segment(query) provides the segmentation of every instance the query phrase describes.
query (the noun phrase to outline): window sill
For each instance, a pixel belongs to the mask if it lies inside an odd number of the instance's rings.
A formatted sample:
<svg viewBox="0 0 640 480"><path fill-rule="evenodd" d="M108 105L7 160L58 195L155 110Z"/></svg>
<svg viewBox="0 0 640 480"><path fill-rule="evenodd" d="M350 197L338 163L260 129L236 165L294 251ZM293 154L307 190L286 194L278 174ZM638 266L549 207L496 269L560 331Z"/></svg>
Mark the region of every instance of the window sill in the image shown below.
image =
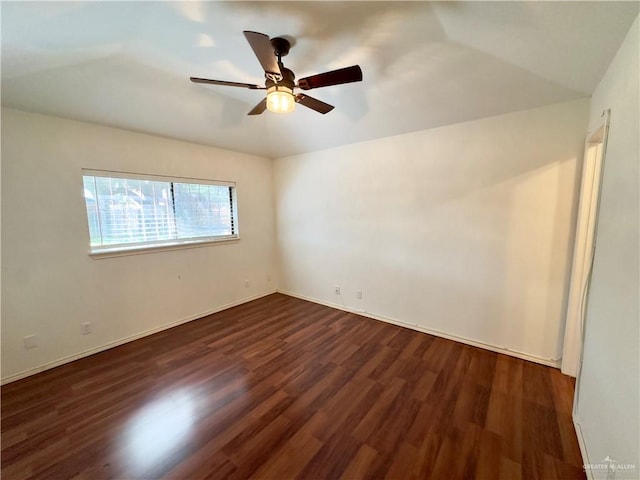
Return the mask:
<svg viewBox="0 0 640 480"><path fill-rule="evenodd" d="M190 241L159 244L152 244L132 246L122 247L106 248L89 252L89 256L94 259L100 259L117 257L152 253L166 251L178 250L203 247L224 243L233 243L239 241L239 236L227 237L220 239L209 239L201 241Z"/></svg>

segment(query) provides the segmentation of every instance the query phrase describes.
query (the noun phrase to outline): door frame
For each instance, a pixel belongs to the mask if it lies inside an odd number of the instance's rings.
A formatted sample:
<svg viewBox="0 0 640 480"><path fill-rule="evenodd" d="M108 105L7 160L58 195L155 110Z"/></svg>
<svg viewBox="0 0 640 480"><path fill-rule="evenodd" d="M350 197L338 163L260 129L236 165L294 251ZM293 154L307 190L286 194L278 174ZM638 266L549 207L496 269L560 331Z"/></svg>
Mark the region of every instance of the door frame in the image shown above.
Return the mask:
<svg viewBox="0 0 640 480"><path fill-rule="evenodd" d="M609 125L610 110L605 110L602 115L605 121L592 133L587 135L583 160L582 176L575 239L573 260L568 298L561 368L562 373L575 377L579 375L582 358L582 353L584 334L585 312L596 241L596 230L599 206L600 191Z"/></svg>

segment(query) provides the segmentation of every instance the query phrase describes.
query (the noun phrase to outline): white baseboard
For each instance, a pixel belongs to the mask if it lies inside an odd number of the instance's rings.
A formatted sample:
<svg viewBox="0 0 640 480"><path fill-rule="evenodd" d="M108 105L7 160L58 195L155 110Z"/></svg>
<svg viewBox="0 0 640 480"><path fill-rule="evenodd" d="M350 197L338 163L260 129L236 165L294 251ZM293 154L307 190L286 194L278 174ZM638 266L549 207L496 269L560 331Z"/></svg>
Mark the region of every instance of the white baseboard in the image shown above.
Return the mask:
<svg viewBox="0 0 640 480"><path fill-rule="evenodd" d="M277 292L290 296L352 313L376 320L396 325L440 337L503 354L556 368L560 367L560 359L548 359L506 348L489 344L479 341L432 329L426 328L417 324L406 323L392 318L385 317L372 313L351 308L344 305L336 304L311 297L309 297L285 290L278 289Z"/></svg>
<svg viewBox="0 0 640 480"><path fill-rule="evenodd" d="M579 421L575 418L575 414L574 412L573 421L574 427L576 434L577 439L582 457L584 465L590 465L591 463L589 459L586 446ZM588 480L595 480L593 472L590 468L585 469L586 476Z"/></svg>
<svg viewBox="0 0 640 480"><path fill-rule="evenodd" d="M56 367L100 352L156 333L224 310L258 299L271 294L276 293L276 290L271 291L237 301L177 320L161 326L132 335L71 355L59 359L6 377L0 381L0 386Z"/></svg>
<svg viewBox="0 0 640 480"><path fill-rule="evenodd" d="M456 341L481 348L549 366L559 368L560 360L546 359L533 355L501 347L443 332L426 328L416 324L411 324L394 319L377 315L369 312L361 311L341 305L302 295L292 292L278 289L240 300L174 321L152 329L129 336L68 356L56 360L0 379L0 385L6 384L103 351L159 332L254 300L277 292L286 295L356 314L376 320L400 326L436 336ZM577 435L580 443L581 436Z"/></svg>

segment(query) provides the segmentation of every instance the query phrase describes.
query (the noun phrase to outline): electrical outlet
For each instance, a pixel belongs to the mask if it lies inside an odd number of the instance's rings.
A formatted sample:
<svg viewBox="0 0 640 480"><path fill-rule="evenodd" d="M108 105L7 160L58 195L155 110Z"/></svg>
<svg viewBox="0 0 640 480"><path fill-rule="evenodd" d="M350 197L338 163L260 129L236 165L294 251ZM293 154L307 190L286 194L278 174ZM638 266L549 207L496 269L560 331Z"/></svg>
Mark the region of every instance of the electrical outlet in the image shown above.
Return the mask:
<svg viewBox="0 0 640 480"><path fill-rule="evenodd" d="M86 335L92 333L91 324L90 322L85 322L81 324L81 331L82 335Z"/></svg>
<svg viewBox="0 0 640 480"><path fill-rule="evenodd" d="M336 295L340 295L341 293L341 291L340 286L335 286L335 290L334 290Z"/></svg>
<svg viewBox="0 0 640 480"><path fill-rule="evenodd" d="M35 335L24 336L24 347L25 349L29 349L34 348L38 346L37 340L37 336Z"/></svg>
<svg viewBox="0 0 640 480"><path fill-rule="evenodd" d="M266 280L269 284L270 283L272 279L270 274L268 274L266 278Z"/></svg>
<svg viewBox="0 0 640 480"><path fill-rule="evenodd" d="M363 298L363 294L360 290L356 292L356 298L360 300Z"/></svg>
<svg viewBox="0 0 640 480"><path fill-rule="evenodd" d="M245 280L244 283L245 288L249 288L250 286L250 282L249 280Z"/></svg>

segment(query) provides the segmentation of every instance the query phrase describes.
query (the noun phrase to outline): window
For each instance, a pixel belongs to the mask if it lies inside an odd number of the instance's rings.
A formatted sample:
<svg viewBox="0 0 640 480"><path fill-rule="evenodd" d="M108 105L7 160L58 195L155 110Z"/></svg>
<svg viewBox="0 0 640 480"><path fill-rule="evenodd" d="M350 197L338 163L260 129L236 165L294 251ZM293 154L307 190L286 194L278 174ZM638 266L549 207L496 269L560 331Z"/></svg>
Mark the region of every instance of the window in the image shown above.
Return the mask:
<svg viewBox="0 0 640 480"><path fill-rule="evenodd" d="M154 247L187 245L238 238L236 208L235 183L160 177L154 176L84 170L83 175L84 196L86 204L91 253L103 253L135 250Z"/></svg>

